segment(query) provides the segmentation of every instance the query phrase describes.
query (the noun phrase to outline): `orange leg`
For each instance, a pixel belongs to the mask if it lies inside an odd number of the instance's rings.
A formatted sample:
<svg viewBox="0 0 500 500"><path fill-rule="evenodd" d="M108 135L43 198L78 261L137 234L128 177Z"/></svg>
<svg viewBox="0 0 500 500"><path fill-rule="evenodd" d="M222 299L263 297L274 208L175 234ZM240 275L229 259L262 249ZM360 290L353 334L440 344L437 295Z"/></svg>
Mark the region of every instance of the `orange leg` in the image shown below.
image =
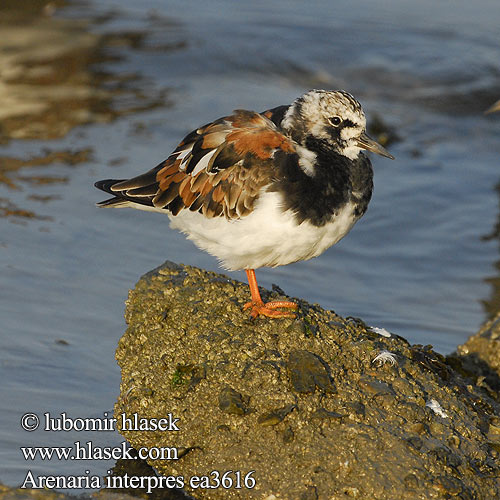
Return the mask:
<svg viewBox="0 0 500 500"><path fill-rule="evenodd" d="M287 311L279 311L275 309L281 308L296 309L299 307L296 303L288 301L275 301L264 303L261 298L258 288L257 280L253 269L246 270L246 271L251 293L251 302L246 303L243 308L244 310L251 309L250 318L254 319L260 315L273 318L295 318L295 314Z"/></svg>

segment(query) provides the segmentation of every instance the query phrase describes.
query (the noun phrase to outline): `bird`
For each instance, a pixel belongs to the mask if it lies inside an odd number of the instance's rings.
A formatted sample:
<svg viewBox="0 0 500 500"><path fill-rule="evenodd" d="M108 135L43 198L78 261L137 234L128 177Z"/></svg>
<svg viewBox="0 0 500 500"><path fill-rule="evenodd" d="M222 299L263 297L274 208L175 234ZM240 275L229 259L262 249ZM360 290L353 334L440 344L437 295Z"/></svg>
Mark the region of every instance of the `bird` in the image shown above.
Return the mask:
<svg viewBox="0 0 500 500"><path fill-rule="evenodd" d="M295 302L280 300L263 303L255 274L257 268L282 266L318 256L345 236L360 217L366 212L373 190L373 169L365 150L394 160L385 148L367 135L365 115L360 103L348 92L341 90L313 90L305 93L288 105L282 105L260 112L238 109L189 133L166 159L147 172L128 179L105 179L94 183L97 188L113 196L96 204L100 207L130 207L168 214L171 227L181 231L201 249L216 257L223 268L230 271L245 270L250 288L251 300L242 307L249 311L251 320L261 316L272 318L295 318L298 306Z"/></svg>

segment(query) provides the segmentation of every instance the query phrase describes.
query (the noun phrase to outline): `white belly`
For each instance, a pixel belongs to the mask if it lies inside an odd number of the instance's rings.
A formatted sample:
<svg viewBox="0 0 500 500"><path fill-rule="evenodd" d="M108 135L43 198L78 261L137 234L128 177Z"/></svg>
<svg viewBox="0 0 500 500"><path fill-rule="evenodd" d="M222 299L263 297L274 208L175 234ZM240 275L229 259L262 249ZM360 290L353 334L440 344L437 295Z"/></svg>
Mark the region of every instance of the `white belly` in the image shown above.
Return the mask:
<svg viewBox="0 0 500 500"><path fill-rule="evenodd" d="M329 223L319 227L305 221L298 225L292 211L282 211L281 194L274 192L263 192L260 197L253 212L242 219L229 221L223 217L209 219L197 212L183 210L176 216L170 216L172 227L180 230L200 248L206 251L219 259L223 267L229 270L251 269L284 265L318 256L348 233L357 219L353 216L353 206L349 204Z"/></svg>

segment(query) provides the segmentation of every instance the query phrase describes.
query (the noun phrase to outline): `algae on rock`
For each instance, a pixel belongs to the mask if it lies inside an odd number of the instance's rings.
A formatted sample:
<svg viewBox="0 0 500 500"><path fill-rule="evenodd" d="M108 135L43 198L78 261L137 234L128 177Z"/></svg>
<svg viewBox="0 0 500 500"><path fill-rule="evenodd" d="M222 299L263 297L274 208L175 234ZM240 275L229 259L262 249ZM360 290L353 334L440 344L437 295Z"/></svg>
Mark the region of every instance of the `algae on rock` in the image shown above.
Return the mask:
<svg viewBox="0 0 500 500"><path fill-rule="evenodd" d="M462 379L431 347L413 346L399 336L383 337L374 332L359 319L346 319L300 300L297 319L258 319L252 322L240 308L247 300L248 286L217 274L168 262L143 277L128 297L126 313L128 328L119 343L116 356L122 370L121 395L115 407L115 415L136 413L142 418L160 418L170 413L179 418L179 432L147 432L120 430L133 447L178 447L180 459L148 461L161 475L180 475L185 478L186 490L199 499L239 498L326 499L353 497L363 499L400 499L435 498L488 499L500 498L498 449L488 437L500 407L480 388ZM232 488L196 488L188 483L192 476L210 476L213 471L232 471ZM235 489L236 470L243 476L254 470L255 487ZM382 351L389 351L396 363L373 362ZM440 406L442 413L437 411L431 400Z"/></svg>

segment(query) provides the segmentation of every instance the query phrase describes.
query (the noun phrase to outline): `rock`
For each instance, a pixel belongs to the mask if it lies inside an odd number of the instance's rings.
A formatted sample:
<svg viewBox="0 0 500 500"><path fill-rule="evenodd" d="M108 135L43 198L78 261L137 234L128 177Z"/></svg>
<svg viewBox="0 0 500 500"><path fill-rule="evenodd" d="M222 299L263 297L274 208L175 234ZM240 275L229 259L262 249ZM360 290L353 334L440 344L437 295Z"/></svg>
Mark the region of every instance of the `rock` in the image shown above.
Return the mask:
<svg viewBox="0 0 500 500"><path fill-rule="evenodd" d="M472 377L475 383L495 399L500 402L500 311L496 317L489 321L482 327L478 333L470 337L467 342L457 348L457 352L449 357L449 362L458 370L463 374Z"/></svg>
<svg viewBox="0 0 500 500"><path fill-rule="evenodd" d="M270 411L272 412L262 414L258 419L257 422L262 425L265 426L275 425L283 421L286 416L294 409L296 408L296 405L288 405L284 407Z"/></svg>
<svg viewBox="0 0 500 500"><path fill-rule="evenodd" d="M71 493L63 493L55 490L43 488L37 489L26 488L24 489L6 486L0 482L0 500L90 500L91 498L97 500L137 500L137 496L128 493L120 490L111 492L105 490L101 490L92 494L92 496L84 494L78 496ZM187 500L187 497L174 496L175 492L170 496L163 496L161 500ZM168 494L172 492L165 492Z"/></svg>
<svg viewBox="0 0 500 500"><path fill-rule="evenodd" d="M49 500L69 500L70 496L53 490L37 489L25 489L8 487L0 483L0 500L26 500L30 499Z"/></svg>
<svg viewBox="0 0 500 500"><path fill-rule="evenodd" d="M128 297L126 312L128 328L118 345L116 356L122 371L121 394L115 408L119 428L121 413L149 419L174 415L179 430L157 431L120 430L134 448L175 447L184 452L179 460L147 460L163 476L183 476L186 491L198 499L274 498L285 499L337 499L349 497L364 499L466 498L485 499L500 498L498 447L500 407L482 388L461 377L445 358L428 346L412 346L400 336L379 336L358 319L346 319L300 300L297 319L260 319L253 321L240 309L248 299L248 286L222 276L191 267L168 263L142 277ZM208 488L192 477L222 478L225 472L233 487ZM396 365L371 363L383 350L396 355ZM264 300L283 298L283 292L277 288L271 293L263 291ZM243 488L236 488L237 472Z"/></svg>
<svg viewBox="0 0 500 500"><path fill-rule="evenodd" d="M220 410L229 414L242 415L248 412L247 408L242 395L230 387L224 387L220 392L218 397Z"/></svg>
<svg viewBox="0 0 500 500"><path fill-rule="evenodd" d="M289 374L291 384L294 391L301 393L307 393L314 392L316 388L329 392L335 392L335 388L331 381L328 373L330 370L328 364L322 360L319 356L305 350L295 350L290 352L287 367Z"/></svg>

